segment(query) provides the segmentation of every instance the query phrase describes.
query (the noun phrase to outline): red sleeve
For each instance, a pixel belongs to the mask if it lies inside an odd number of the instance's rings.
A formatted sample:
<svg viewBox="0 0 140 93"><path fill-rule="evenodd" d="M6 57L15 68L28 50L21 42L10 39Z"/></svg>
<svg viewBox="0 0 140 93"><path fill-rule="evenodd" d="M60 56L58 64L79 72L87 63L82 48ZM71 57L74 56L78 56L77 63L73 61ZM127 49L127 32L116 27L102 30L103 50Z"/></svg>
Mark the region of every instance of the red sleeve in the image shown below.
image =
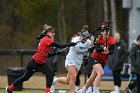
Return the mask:
<svg viewBox="0 0 140 93"><path fill-rule="evenodd" d="M55 41L53 39L49 38L46 42L47 45L49 45L53 43Z"/></svg>
<svg viewBox="0 0 140 93"><path fill-rule="evenodd" d="M110 45L112 45L116 44L115 38L114 40L110 35L109 37L109 41L108 41Z"/></svg>
<svg viewBox="0 0 140 93"><path fill-rule="evenodd" d="M46 36L46 37L43 38L44 43L47 45L49 45L53 43L55 41L53 39Z"/></svg>

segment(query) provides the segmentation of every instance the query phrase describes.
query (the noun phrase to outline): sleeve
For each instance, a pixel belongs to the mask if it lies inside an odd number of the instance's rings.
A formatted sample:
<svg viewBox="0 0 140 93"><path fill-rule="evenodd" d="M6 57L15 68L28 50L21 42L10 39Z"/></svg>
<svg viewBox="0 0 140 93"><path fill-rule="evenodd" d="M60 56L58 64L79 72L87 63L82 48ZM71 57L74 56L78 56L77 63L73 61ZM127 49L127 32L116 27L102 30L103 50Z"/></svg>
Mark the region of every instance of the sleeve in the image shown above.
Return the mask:
<svg viewBox="0 0 140 93"><path fill-rule="evenodd" d="M120 62L123 62L124 60L128 55L128 53L127 48L125 44L123 44L122 49L122 54L120 60Z"/></svg>
<svg viewBox="0 0 140 93"><path fill-rule="evenodd" d="M100 53L101 52L103 52L103 48L100 47L100 44L96 44L94 48L96 49L96 51Z"/></svg>
<svg viewBox="0 0 140 93"><path fill-rule="evenodd" d="M47 57L51 57L57 55L57 53L55 52L53 53L49 53L48 52Z"/></svg>
<svg viewBox="0 0 140 93"><path fill-rule="evenodd" d="M53 39L49 38L45 38L45 42L47 45L51 45L54 41Z"/></svg>
<svg viewBox="0 0 140 93"><path fill-rule="evenodd" d="M73 46L77 43L69 43L61 44L57 42L53 41L55 42L51 43L51 46L59 48L63 48Z"/></svg>
<svg viewBox="0 0 140 93"><path fill-rule="evenodd" d="M82 54L89 51L87 50L89 49L82 49L78 46L74 46L77 53L78 54Z"/></svg>
<svg viewBox="0 0 140 93"><path fill-rule="evenodd" d="M78 54L82 54L88 52L88 48L90 48L91 42L88 40L86 44L88 47L84 48L82 48L78 43L75 47L74 45L75 50L77 53ZM79 41L75 40L75 38L71 41L73 42L77 42Z"/></svg>
<svg viewBox="0 0 140 93"><path fill-rule="evenodd" d="M78 37L74 37L71 42L75 43L79 42L77 38Z"/></svg>
<svg viewBox="0 0 140 93"><path fill-rule="evenodd" d="M136 47L134 45L130 50L130 55L131 65L134 66L136 61Z"/></svg>
<svg viewBox="0 0 140 93"><path fill-rule="evenodd" d="M115 47L115 44L111 45L109 52L109 55L112 55L114 51Z"/></svg>
<svg viewBox="0 0 140 93"><path fill-rule="evenodd" d="M91 52L89 53L93 52L94 48L95 50L95 46L93 46L87 50L89 51L87 52Z"/></svg>

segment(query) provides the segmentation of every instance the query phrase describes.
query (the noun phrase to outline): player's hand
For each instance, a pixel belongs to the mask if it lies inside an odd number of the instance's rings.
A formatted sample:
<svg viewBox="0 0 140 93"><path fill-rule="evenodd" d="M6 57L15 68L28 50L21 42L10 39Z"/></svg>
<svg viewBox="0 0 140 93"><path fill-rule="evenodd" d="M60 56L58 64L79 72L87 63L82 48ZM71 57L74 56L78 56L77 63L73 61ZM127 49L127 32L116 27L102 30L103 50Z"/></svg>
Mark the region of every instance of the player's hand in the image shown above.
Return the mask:
<svg viewBox="0 0 140 93"><path fill-rule="evenodd" d="M108 49L109 48L105 47L103 48L104 52L108 51Z"/></svg>
<svg viewBox="0 0 140 93"><path fill-rule="evenodd" d="M109 52L108 48L104 47L103 50L105 50L101 53L108 54L109 54Z"/></svg>
<svg viewBox="0 0 140 93"><path fill-rule="evenodd" d="M56 55L61 55L61 53L62 52L58 51L57 50Z"/></svg>
<svg viewBox="0 0 140 93"><path fill-rule="evenodd" d="M92 52L94 49L94 47L90 47L92 48L88 48L88 52Z"/></svg>

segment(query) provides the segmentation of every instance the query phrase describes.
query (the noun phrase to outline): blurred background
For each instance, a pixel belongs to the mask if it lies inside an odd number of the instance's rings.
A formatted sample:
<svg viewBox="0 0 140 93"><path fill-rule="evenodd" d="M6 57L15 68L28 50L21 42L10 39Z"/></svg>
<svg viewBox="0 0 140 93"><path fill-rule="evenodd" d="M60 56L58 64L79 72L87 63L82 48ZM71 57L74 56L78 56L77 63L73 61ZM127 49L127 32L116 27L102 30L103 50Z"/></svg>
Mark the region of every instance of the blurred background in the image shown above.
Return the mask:
<svg viewBox="0 0 140 93"><path fill-rule="evenodd" d="M89 25L90 32L97 28L104 20L110 20L113 22L112 27L112 36L116 31L120 32L122 37L129 47L130 41L135 38L139 33L140 35L140 29L138 32L140 19L139 17L140 15L140 1L138 0L0 0L0 50L8 50L12 51L13 49L16 50L22 51L23 50L35 50L38 45L38 43L35 38L39 35L42 30L43 25L47 23L47 24L52 26L54 27L56 31L55 40L63 43L66 42L70 42L71 36L81 30L82 26L85 24ZM0 77L5 76L6 76L7 72L6 74L7 67L25 67L28 61L31 57L31 55L27 55L21 56L21 54L17 54L13 51L12 55L3 55L1 52L0 59ZM64 56L59 60L58 67L58 72L56 73L62 73L60 74L66 73L64 66ZM6 87L5 86L5 82L0 82L0 88ZM59 68L60 65L63 65L63 67ZM21 62L22 60L23 64L21 66ZM131 32L131 30L135 30Z"/></svg>

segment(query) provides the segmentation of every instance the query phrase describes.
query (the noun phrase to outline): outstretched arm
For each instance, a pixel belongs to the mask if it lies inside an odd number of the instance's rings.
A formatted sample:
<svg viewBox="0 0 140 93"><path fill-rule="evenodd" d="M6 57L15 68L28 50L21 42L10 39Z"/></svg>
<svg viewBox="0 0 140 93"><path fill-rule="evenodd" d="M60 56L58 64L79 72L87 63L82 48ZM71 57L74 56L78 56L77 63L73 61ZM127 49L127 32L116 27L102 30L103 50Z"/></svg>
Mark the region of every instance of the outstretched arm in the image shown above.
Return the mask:
<svg viewBox="0 0 140 93"><path fill-rule="evenodd" d="M62 53L58 51L57 51L53 53L49 53L48 52L47 57L51 57L56 55L60 55Z"/></svg>
<svg viewBox="0 0 140 93"><path fill-rule="evenodd" d="M57 42L53 42L51 45L51 46L59 48L63 48L67 47L74 46L77 44L72 42L70 43L61 44Z"/></svg>

